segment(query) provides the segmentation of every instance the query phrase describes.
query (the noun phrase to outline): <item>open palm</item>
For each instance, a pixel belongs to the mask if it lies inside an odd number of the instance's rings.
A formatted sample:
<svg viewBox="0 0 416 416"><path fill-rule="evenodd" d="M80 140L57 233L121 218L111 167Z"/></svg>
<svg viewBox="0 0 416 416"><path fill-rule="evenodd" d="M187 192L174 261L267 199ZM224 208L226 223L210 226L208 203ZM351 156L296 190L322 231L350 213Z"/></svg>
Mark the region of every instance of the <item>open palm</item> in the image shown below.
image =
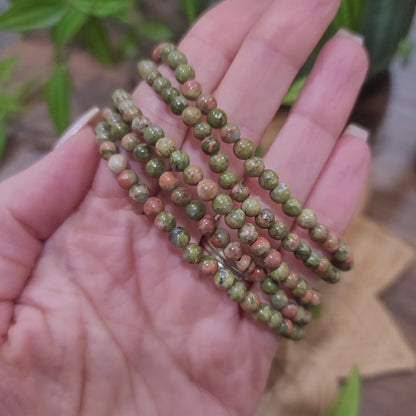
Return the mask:
<svg viewBox="0 0 416 416"><path fill-rule="evenodd" d="M0 415L7 415L240 415L252 414L261 396L278 339L247 317L208 281L199 276L195 267L184 263L179 254L126 197L103 162L99 163L92 128L86 127L30 169L0 184ZM243 135L259 141L294 77L336 12L338 0L226 0L206 14L182 41L181 47L197 70L197 76L205 91L214 91L220 107L226 110L230 120L239 124ZM368 167L369 157L366 142L348 132L339 138L366 73L367 58L361 45L345 34L339 34L325 46L295 107L265 158L266 166L276 169L295 195L316 211L320 220L341 233L349 222L357 204ZM206 161L180 120L174 118L146 84L141 84L134 93L135 100L153 122L162 124L167 135L174 138L191 156L192 162L204 166ZM253 185L257 194L267 203L267 196Z"/></svg>

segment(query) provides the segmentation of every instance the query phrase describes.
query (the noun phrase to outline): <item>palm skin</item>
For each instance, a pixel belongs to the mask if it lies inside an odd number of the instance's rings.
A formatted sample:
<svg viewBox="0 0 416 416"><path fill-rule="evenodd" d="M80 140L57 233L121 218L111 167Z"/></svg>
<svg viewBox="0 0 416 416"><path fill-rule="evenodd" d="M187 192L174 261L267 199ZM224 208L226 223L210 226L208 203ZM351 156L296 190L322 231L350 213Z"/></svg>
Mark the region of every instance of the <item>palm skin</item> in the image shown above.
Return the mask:
<svg viewBox="0 0 416 416"><path fill-rule="evenodd" d="M0 415L216 415L251 415L258 404L278 342L278 338L244 315L208 279L198 276L195 266L187 265L178 253L128 199L98 157L91 127L86 127L35 166L0 185L0 277ZM278 169L280 175L303 200L318 213L319 219L341 233L353 214L368 167L368 150L363 140L346 133L337 141L366 73L366 57L361 46L350 39L339 36L332 40L322 53L291 116L266 157L266 165ZM256 23L263 20L263 29L273 17L273 27L289 28L309 45L295 49L291 61L299 67L336 12L336 2L328 0L267 1L229 0L212 9L181 43L205 88L215 90L220 105L237 92L231 81L236 79L231 62L244 59L243 50L248 48L247 35L260 33ZM277 89L274 101L268 98L260 103L257 117L249 123L243 112L254 111L250 102L262 91L248 69L245 90L247 101L234 109L230 103L223 106L232 120L242 124L244 133L258 142L284 92ZM174 119L145 86L140 85L134 98L156 123ZM177 119L168 123L169 134L198 161L199 156L187 131ZM223 55L226 49L230 56L212 69L198 50L208 32L213 54ZM316 142L312 153L300 143L306 132L315 135L317 126L335 140ZM270 63L283 68L272 76L288 86L294 75L278 58L284 53L269 56ZM211 35L232 15L236 22L220 48ZM308 17L311 27L296 28L290 13ZM269 47L279 33L264 30L265 44ZM254 190L266 204L267 199L254 184ZM337 201L336 209L328 209L328 201ZM322 97L335 97L338 104L330 103ZM300 165L311 174L305 179Z"/></svg>

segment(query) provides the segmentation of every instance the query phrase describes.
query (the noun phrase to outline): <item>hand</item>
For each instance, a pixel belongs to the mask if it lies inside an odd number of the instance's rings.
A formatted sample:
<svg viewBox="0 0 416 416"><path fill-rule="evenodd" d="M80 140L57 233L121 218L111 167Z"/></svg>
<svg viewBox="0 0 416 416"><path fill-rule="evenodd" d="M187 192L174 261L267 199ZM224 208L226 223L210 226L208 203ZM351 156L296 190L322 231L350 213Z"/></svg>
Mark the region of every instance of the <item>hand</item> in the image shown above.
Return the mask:
<svg viewBox="0 0 416 416"><path fill-rule="evenodd" d="M5 415L216 415L251 415L260 399L279 338L238 312L238 308L209 281L198 276L196 267L185 264L178 251L170 246L165 234L158 232L147 218L139 214L98 155L92 127L86 127L31 168L0 185L0 414ZM205 91L214 91L220 107L225 109L230 120L241 125L243 136L259 141L299 69L335 15L339 0L226 0L202 17L180 44L197 71L197 77ZM342 234L356 208L369 165L369 150L359 131L350 130L339 138L366 74L367 58L363 47L351 37L341 32L324 47L296 105L265 158L266 166L275 168L283 181L289 184L294 194L315 210L321 222ZM206 162L179 119L173 117L146 84L141 84L133 96L144 112L190 153L192 162L205 166ZM266 204L267 197L255 188Z"/></svg>

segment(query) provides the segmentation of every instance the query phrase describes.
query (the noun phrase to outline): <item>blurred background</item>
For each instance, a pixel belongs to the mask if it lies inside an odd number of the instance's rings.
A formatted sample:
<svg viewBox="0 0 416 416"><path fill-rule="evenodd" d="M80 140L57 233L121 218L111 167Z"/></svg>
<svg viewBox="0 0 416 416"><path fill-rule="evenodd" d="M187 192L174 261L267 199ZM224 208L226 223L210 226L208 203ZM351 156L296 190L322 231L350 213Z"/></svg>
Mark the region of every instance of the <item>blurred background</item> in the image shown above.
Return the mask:
<svg viewBox="0 0 416 416"><path fill-rule="evenodd" d="M155 43L165 40L177 41L197 17L216 1L208 0L0 0L0 181L32 164L50 150L56 139L77 116L97 103L102 106L108 104L111 91L117 87L132 89L137 81L136 58L148 55ZM295 101L322 45L341 27L364 35L371 63L367 80L351 118L372 131L373 166L363 213L402 241L414 251L416 247L416 54L416 22L412 22L415 12L416 0L343 0L340 11L292 85L276 118L273 129L277 129ZM405 416L416 413L416 371L410 369L365 379L342 394L361 395L361 414L372 416L394 415ZM416 267L414 262L381 297L411 349L416 352ZM263 150L269 145L266 138Z"/></svg>

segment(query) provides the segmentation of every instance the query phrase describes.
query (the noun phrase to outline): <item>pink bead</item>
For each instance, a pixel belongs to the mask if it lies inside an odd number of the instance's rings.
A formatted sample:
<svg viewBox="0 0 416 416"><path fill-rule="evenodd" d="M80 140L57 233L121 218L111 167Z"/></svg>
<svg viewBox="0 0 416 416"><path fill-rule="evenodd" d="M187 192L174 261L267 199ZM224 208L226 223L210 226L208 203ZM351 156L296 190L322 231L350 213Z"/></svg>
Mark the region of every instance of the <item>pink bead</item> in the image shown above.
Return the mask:
<svg viewBox="0 0 416 416"><path fill-rule="evenodd" d="M143 208L144 210L145 215L150 218L155 218L160 212L164 211L164 204L160 198L154 197L150 197L145 203Z"/></svg>
<svg viewBox="0 0 416 416"><path fill-rule="evenodd" d="M159 185L162 190L169 191L173 191L178 185L179 181L176 175L171 171L165 171L159 178Z"/></svg>
<svg viewBox="0 0 416 416"><path fill-rule="evenodd" d="M247 280L251 281L252 282L260 282L264 280L266 276L264 269L258 266L254 268L254 269L249 275Z"/></svg>
<svg viewBox="0 0 416 416"><path fill-rule="evenodd" d="M231 242L225 247L224 252L224 254L228 260L236 261L240 260L243 254L242 248L240 243L238 242Z"/></svg>
<svg viewBox="0 0 416 416"><path fill-rule="evenodd" d="M236 264L238 270L243 273L252 273L255 267L255 264L252 259L251 256L244 254L241 258Z"/></svg>
<svg viewBox="0 0 416 416"><path fill-rule="evenodd" d="M285 281L283 283L284 287L290 289L294 289L296 286L298 282L299 277L297 273L293 271L291 271L289 275Z"/></svg>
<svg viewBox="0 0 416 416"><path fill-rule="evenodd" d="M198 223L198 229L201 233L202 235L207 236L211 236L214 234L216 227L215 221L213 220L212 216L208 215L205 215Z"/></svg>
<svg viewBox="0 0 416 416"><path fill-rule="evenodd" d="M281 255L279 251L275 249L270 249L266 256L264 257L263 262L266 268L273 269L278 267L281 263Z"/></svg>
<svg viewBox="0 0 416 416"><path fill-rule="evenodd" d="M168 43L165 42L161 43L154 48L152 52L152 58L156 63L160 63L161 61L161 52L163 48L163 47Z"/></svg>
<svg viewBox="0 0 416 416"><path fill-rule="evenodd" d="M294 319L297 315L299 311L299 306L295 304L290 303L284 307L281 311L282 314L285 318L290 319Z"/></svg>

